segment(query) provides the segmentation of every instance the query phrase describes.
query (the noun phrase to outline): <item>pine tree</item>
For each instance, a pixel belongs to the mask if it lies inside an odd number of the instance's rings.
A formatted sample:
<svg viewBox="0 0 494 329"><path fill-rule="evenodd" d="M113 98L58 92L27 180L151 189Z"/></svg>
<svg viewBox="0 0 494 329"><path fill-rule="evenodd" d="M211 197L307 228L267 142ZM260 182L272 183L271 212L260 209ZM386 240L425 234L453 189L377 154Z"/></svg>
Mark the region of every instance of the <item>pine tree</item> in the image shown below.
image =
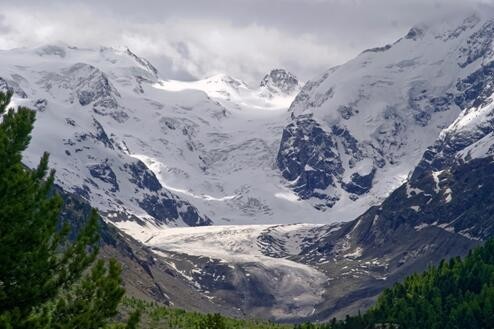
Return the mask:
<svg viewBox="0 0 494 329"><path fill-rule="evenodd" d="M203 320L199 327L199 329L226 329L226 325L222 316L221 315L216 313L217 314L207 314L205 318Z"/></svg>
<svg viewBox="0 0 494 329"><path fill-rule="evenodd" d="M53 193L54 171L48 171L48 153L43 155L36 169L32 170L25 167L22 163L22 152L28 147L36 113L27 108L7 109L13 94L0 93L0 115L4 115L0 124L0 328L101 328L115 315L117 306L124 292L121 283L119 265L113 261L106 265L103 261L94 262L98 251L98 215L94 210L85 226L74 241L68 241L69 224L60 224L62 201L60 197Z"/></svg>

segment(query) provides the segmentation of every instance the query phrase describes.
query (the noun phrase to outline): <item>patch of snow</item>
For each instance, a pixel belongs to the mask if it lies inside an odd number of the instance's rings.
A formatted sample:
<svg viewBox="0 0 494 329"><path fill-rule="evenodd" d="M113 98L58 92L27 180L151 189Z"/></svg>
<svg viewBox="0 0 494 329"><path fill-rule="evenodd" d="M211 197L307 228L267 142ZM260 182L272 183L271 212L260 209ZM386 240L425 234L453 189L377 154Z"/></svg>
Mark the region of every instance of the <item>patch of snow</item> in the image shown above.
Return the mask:
<svg viewBox="0 0 494 329"><path fill-rule="evenodd" d="M452 195L452 191L449 187L445 190L444 195L446 196L445 201L446 203L450 203L452 200L453 199Z"/></svg>
<svg viewBox="0 0 494 329"><path fill-rule="evenodd" d="M465 161L469 161L473 159L485 158L494 156L494 132L491 132L479 140L473 143L461 151L457 153L457 157L462 159Z"/></svg>
<svg viewBox="0 0 494 329"><path fill-rule="evenodd" d="M274 194L275 197L278 198L286 200L292 202L301 202L301 200L294 192L290 191L285 191L287 192L279 192Z"/></svg>
<svg viewBox="0 0 494 329"><path fill-rule="evenodd" d="M344 257L347 258L354 259L362 256L363 250L361 247L357 247L353 252L345 254Z"/></svg>
<svg viewBox="0 0 494 329"><path fill-rule="evenodd" d="M421 223L423 224L420 224L414 227L416 231L419 231L423 229L431 226L432 225L425 223Z"/></svg>
<svg viewBox="0 0 494 329"><path fill-rule="evenodd" d="M434 189L435 193L439 193L440 191L440 185L439 187L440 181L439 177L443 171L433 171L432 174L433 180L434 178L435 187Z"/></svg>

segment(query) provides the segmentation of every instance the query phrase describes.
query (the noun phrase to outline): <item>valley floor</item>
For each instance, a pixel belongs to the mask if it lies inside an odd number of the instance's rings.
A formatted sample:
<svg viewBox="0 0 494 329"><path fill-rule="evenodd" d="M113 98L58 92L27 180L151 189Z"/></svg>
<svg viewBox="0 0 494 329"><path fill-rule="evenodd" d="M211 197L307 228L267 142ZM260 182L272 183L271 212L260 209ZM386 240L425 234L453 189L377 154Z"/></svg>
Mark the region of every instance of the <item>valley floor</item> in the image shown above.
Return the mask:
<svg viewBox="0 0 494 329"><path fill-rule="evenodd" d="M118 227L152 249L155 254L168 259L169 264L188 281L212 300L223 297L218 294L218 286L229 283L235 286L250 285L254 288L251 293L269 296L269 317L279 319L311 316L315 310L314 306L322 301L327 276L314 267L290 259L290 257L298 255L306 239L310 239L314 229L321 225L311 224L273 225L244 225L162 228L149 226L143 227L131 221L117 223ZM204 267L203 262L197 261L195 257L205 260L211 265ZM173 254L179 254L183 257L176 257L175 261L171 260ZM183 262L190 256L195 258L189 262Z"/></svg>

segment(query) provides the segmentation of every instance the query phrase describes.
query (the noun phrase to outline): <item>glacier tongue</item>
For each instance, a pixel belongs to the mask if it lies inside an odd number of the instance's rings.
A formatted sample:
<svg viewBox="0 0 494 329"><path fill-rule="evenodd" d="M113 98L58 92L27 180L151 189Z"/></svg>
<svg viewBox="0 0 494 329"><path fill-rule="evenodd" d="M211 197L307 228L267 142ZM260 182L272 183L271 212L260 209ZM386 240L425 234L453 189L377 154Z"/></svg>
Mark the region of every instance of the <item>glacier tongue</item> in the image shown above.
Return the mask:
<svg viewBox="0 0 494 329"><path fill-rule="evenodd" d="M117 223L118 227L128 234L137 238L148 246L152 248L155 253L165 255L170 252L219 260L224 263L240 276L256 285L261 285L263 294L271 296L272 300L269 308L270 317L280 320L311 316L314 311L314 306L321 302L327 277L324 273L311 266L287 259L288 256L296 256L300 251L303 245L303 240L315 235L314 231L320 226L307 224L291 225L245 225L211 226L191 228L186 227L162 229L150 226L146 228L132 223ZM193 277L178 268L177 269L187 280L208 292L207 287L202 288L201 283L201 276L209 275L198 269L192 269ZM272 251L275 245L281 246L277 253ZM216 277L216 281L225 281L226 277ZM267 245L264 240L269 241Z"/></svg>

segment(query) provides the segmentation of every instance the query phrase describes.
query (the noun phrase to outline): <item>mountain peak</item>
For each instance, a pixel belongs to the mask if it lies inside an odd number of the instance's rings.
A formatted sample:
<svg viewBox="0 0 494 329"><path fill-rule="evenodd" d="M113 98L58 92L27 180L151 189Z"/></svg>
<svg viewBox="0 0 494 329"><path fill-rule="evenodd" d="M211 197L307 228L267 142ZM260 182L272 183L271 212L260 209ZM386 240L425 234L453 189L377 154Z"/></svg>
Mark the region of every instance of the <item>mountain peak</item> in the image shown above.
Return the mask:
<svg viewBox="0 0 494 329"><path fill-rule="evenodd" d="M204 81L208 84L222 85L226 87L235 89L236 90L240 88L247 88L247 87L246 83L229 75L223 73L219 73L211 76L205 79Z"/></svg>
<svg viewBox="0 0 494 329"><path fill-rule="evenodd" d="M269 74L265 75L260 84L260 87L266 88L275 93L292 94L299 90L299 82L297 78L292 74L283 69L273 69Z"/></svg>
<svg viewBox="0 0 494 329"><path fill-rule="evenodd" d="M68 47L67 45L62 43L57 43L59 44L48 44L34 49L35 53L40 56L57 56L63 59L66 55L66 50Z"/></svg>
<svg viewBox="0 0 494 329"><path fill-rule="evenodd" d="M158 71L155 66L154 66L146 59L138 56L127 47L125 51L127 55L128 55L133 58L136 62L142 66L151 73L155 76L158 76Z"/></svg>

